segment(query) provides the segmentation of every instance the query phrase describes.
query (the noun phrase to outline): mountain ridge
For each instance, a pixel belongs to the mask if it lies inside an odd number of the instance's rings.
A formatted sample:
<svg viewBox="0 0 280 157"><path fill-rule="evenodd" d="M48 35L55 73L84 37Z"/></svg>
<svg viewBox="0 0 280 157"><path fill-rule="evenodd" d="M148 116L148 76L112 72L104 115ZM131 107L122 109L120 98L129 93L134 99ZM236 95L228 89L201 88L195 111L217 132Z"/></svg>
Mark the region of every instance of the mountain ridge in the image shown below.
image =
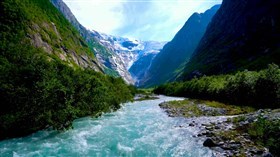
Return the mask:
<svg viewBox="0 0 280 157"><path fill-rule="evenodd" d="M158 55L154 58L150 69L145 74L142 80L140 80L140 86L145 86L143 87L158 85L175 79L180 73L184 65L189 59L203 35L206 30L207 26L218 9L219 9L220 5L216 5L211 8L203 13L195 13L189 18L181 29L177 33L171 41L166 44Z"/></svg>
<svg viewBox="0 0 280 157"><path fill-rule="evenodd" d="M279 46L280 36L280 27L279 22L280 16L279 6L280 8L280 2L275 0L270 0L266 2L261 0L251 1L246 0L236 3L231 0L224 0L222 4L221 8L213 18L212 22L209 25L206 32L190 61L185 67L184 78L187 79L197 76L219 74L233 72L237 70L242 70L246 69L251 70L259 70L267 67L267 64L274 63L279 64L280 56L279 54L280 50Z"/></svg>
<svg viewBox="0 0 280 157"><path fill-rule="evenodd" d="M104 69L105 73L106 73L112 76L121 76L126 82L130 84L134 84L137 79L136 75L132 76L129 70L133 63L143 56L140 54L146 49L145 46L148 43L153 43L153 41L143 41L133 40L128 38L120 37L109 35L102 33L100 33L94 30L88 30L80 24L71 11L67 5L61 0L50 0L57 9L61 11L61 12L69 21L71 23L77 28L80 33L90 46L90 47L94 52L98 60L102 65ZM129 44L133 43L129 48L124 44ZM151 50L152 48L148 49L147 48L147 52ZM157 51L158 47L156 47L154 51ZM157 42L161 44L166 42Z"/></svg>

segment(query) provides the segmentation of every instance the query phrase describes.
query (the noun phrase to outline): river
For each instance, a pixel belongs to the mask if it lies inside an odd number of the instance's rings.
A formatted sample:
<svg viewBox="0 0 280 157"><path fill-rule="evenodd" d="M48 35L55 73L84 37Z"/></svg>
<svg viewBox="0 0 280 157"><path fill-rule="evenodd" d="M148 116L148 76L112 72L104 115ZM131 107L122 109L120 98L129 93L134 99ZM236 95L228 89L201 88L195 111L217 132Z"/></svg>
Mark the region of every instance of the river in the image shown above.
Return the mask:
<svg viewBox="0 0 280 157"><path fill-rule="evenodd" d="M65 132L59 133L55 131L40 131L29 136L0 141L0 156L7 157L36 157L55 156L76 157L81 156L112 157L116 156L141 157L147 156L152 157L167 157L171 156L178 157L182 156L187 157L204 157L213 156L211 150L202 146L203 141L193 137L195 130L191 127L179 127L186 126L186 120L182 118L172 118L167 116L158 104L164 101L175 100L181 100L181 98L168 97L160 95L160 99L128 103L124 104L122 108L116 112L105 114L98 118L92 118L88 117L79 119L74 122L74 129Z"/></svg>

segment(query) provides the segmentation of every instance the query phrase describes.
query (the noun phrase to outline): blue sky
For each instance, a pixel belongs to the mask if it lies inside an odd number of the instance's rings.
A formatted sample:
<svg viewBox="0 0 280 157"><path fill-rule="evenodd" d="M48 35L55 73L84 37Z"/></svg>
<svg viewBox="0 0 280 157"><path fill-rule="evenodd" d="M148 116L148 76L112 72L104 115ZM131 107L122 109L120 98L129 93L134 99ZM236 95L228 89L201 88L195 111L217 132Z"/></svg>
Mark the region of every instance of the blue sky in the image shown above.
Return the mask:
<svg viewBox="0 0 280 157"><path fill-rule="evenodd" d="M191 15L195 12L203 12L216 4L220 4L223 0L63 0L68 6L82 25L91 30L95 30L103 33L147 41L149 40L158 41L170 41Z"/></svg>

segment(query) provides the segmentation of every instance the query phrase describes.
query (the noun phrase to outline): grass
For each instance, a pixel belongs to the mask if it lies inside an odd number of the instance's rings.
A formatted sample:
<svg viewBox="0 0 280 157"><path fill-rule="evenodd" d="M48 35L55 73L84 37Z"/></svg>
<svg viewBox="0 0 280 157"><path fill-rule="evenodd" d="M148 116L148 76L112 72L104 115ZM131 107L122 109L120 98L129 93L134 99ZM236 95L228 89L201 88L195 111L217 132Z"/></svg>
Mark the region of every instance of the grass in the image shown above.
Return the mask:
<svg viewBox="0 0 280 157"><path fill-rule="evenodd" d="M138 94L150 95L154 93L153 92L154 88L139 88L138 90Z"/></svg>
<svg viewBox="0 0 280 157"><path fill-rule="evenodd" d="M279 140L280 132L280 120L271 121L263 118L259 116L258 120L248 125L248 127L244 127L244 129L250 136L253 141L258 144L269 148L272 153L277 156L279 156L280 154L279 150L278 152L280 145L280 138Z"/></svg>
<svg viewBox="0 0 280 157"><path fill-rule="evenodd" d="M269 148L269 150L273 155L278 156L280 155L278 150L280 145L280 138L279 140L280 132L280 120L276 120L274 121L265 119L261 117L260 117L255 121L251 123L242 126L238 126L239 121L240 122L245 121L245 117L244 116L240 116L232 119L233 124L237 125L237 128L234 130L221 131L214 133L223 139L226 140L243 141L244 143L244 147L255 147L260 148L264 147ZM252 142L246 142L241 139L239 135L245 134L243 133L247 134Z"/></svg>
<svg viewBox="0 0 280 157"><path fill-rule="evenodd" d="M202 111L198 105L200 104L209 107L220 109L225 109L225 111L226 111L224 115L234 115L250 113L256 110L254 108L245 106L245 107L231 105L227 105L219 102L214 101L210 101L193 99L186 99L184 100L176 101L172 101L168 102L168 108L172 108L176 110L176 111L180 110L181 114L185 117L200 116L217 116L222 115L221 113L217 112L214 110L210 112L206 112Z"/></svg>
<svg viewBox="0 0 280 157"><path fill-rule="evenodd" d="M243 133L245 133L238 130L228 130L226 131L221 131L215 132L216 136L218 136L219 137L225 141L240 141L238 142L242 141L242 147L238 149L240 149L240 153L239 157L246 157L246 152L245 154L246 148L251 148L256 147L261 149L262 147L263 146L256 145L256 144L249 141L244 141L242 139L239 135Z"/></svg>
<svg viewBox="0 0 280 157"><path fill-rule="evenodd" d="M202 116L203 114L201 110L196 106L198 105L194 105L194 102L188 99L184 99L186 100L176 101L172 101L168 102L168 108L176 109L177 111L180 110L181 114L185 117Z"/></svg>
<svg viewBox="0 0 280 157"><path fill-rule="evenodd" d="M204 104L210 107L219 108L227 109L226 110L227 114L225 115L235 115L244 114L256 111L256 109L252 107L246 106L240 106L230 105L222 103L215 101L199 100L194 100L196 104Z"/></svg>
<svg viewBox="0 0 280 157"><path fill-rule="evenodd" d="M158 97L154 96L153 92L153 88L139 88L139 90L138 88L136 92L140 97L141 98L134 100L137 101L152 100L158 99Z"/></svg>

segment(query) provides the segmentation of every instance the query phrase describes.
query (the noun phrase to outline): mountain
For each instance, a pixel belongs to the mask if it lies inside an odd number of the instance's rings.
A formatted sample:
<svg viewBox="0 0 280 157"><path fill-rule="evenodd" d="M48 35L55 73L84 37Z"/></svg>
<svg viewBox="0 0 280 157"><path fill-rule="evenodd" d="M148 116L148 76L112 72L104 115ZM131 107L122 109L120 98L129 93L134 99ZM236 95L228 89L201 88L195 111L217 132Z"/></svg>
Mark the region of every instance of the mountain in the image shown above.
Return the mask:
<svg viewBox="0 0 280 157"><path fill-rule="evenodd" d="M128 71L127 66L131 64L131 60L134 60L136 56L130 52L132 50L122 46L122 42L133 42L128 39L121 38L99 33L99 32L92 30L88 32L90 32L91 36L89 39L94 40L101 46L106 48L106 53L99 51L96 49L94 49L96 53L95 53L98 59L103 66L106 67L107 71L104 71L110 74L115 74L112 76L119 76L123 78L128 84L134 84L134 81L132 77Z"/></svg>
<svg viewBox="0 0 280 157"><path fill-rule="evenodd" d="M133 84L134 82L132 78L128 72L127 71L119 57L114 55L115 54L114 50L107 47L108 46L102 35L99 33L100 32L87 30L85 27L80 24L66 4L61 0L51 0L52 3L64 16L79 32L81 36L85 39L91 49L94 53L104 69L104 72L109 75L117 77L120 76L128 83Z"/></svg>
<svg viewBox="0 0 280 157"><path fill-rule="evenodd" d="M120 104L131 100L135 91L133 87L128 85L120 78L116 78L104 75L103 70L87 43L75 28L71 24L52 4L49 0L1 0L0 5L0 80L0 140L11 137L23 136L44 129L64 130L72 127L72 123L76 118L88 116L98 116L100 113L115 110L121 107Z"/></svg>
<svg viewBox="0 0 280 157"><path fill-rule="evenodd" d="M23 31L24 27L28 26L25 31L26 33L25 40L28 40L34 47L43 49L46 53L55 55L59 58L64 61L68 64L72 66L79 66L85 68L89 68L93 69L97 71L102 71L99 64L91 51L85 42L76 30L69 24L67 20L63 18L59 12L55 10L49 17L46 14L40 15L33 14L34 10L31 10L30 7L34 7L39 12L42 10L40 5L46 5L47 10L44 12L48 13L54 10L49 2L44 1L42 2L30 2L30 4L26 4L23 6L19 6L19 11L22 11L23 17L17 20L22 20L21 23L18 21L14 22L12 18L16 19L17 18L12 16L17 13L15 13L9 18L11 18L9 26L4 27L4 23L2 23L3 29L1 33L2 34L1 41L11 34L8 33L14 24L18 25L17 29ZM4 21L8 19L3 19L0 21ZM15 6L17 2L13 2ZM41 19L36 18L40 16ZM12 8L14 6L8 6ZM5 43L1 46L6 45ZM6 18L5 16L1 18ZM15 32L16 35L16 30L14 30Z"/></svg>
<svg viewBox="0 0 280 157"><path fill-rule="evenodd" d="M141 79L142 75L136 75L137 71L131 70L130 70L132 66L134 67L138 65L138 61L140 60L148 54L156 55L166 42L147 41L143 41L132 39L122 37L118 37L101 33L98 33L98 38L100 43L112 52L112 54L106 61L103 56L98 54L96 55L103 64L108 67L118 72L120 76L121 76L130 83L134 84L139 80ZM145 68L142 66L138 68ZM92 30L92 32L96 32L97 35L97 32ZM151 60L148 61L151 62Z"/></svg>
<svg viewBox="0 0 280 157"><path fill-rule="evenodd" d="M158 85L175 79L177 75L179 75L180 71L183 69L184 65L188 61L206 30L207 26L218 9L219 9L220 5L217 5L203 13L195 13L189 18L185 24L179 31L171 41L165 45L158 55L154 58L150 68L145 74L145 75L139 83L140 86L149 86Z"/></svg>
<svg viewBox="0 0 280 157"><path fill-rule="evenodd" d="M96 55L98 54L107 59L110 55L111 57L113 52L112 52L101 44L99 40L100 34L97 32L93 31L93 32L88 30L83 26L80 24L66 4L61 0L50 0L51 2L64 16L78 31L80 34L88 44L90 48L94 53L97 57L97 59L100 58ZM105 72L106 73L113 76L119 76L117 72L112 69L107 68L107 67L102 64L103 67Z"/></svg>
<svg viewBox="0 0 280 157"><path fill-rule="evenodd" d="M220 9L214 17L212 21L209 25L205 34L199 44L196 50L190 61L185 68L184 78L187 79L191 78L195 75L199 76L235 72L233 71L246 69L251 70L259 70L267 67L267 64L271 63L280 64L280 1L276 0L253 0L255 1L247 0L224 0Z"/></svg>
<svg viewBox="0 0 280 157"><path fill-rule="evenodd" d="M142 51L150 52L154 49L156 50L161 49L165 42L157 42L141 41L109 35L98 32L94 30L88 30L80 24L66 4L61 0L50 0L53 4L68 20L80 33L81 35L86 41L89 45L91 49L94 53L104 69L105 73L114 76L121 76L126 82L130 84L134 84L138 79L130 74L129 69L133 63L141 57L144 52ZM152 45L156 45L154 48L150 46ZM149 48L145 48L147 44ZM161 44L161 47L157 46Z"/></svg>
<svg viewBox="0 0 280 157"><path fill-rule="evenodd" d="M132 65L129 69L129 71L134 79L135 81L135 85L138 86L139 86L140 81L145 77L147 70L148 72L150 68L153 61L155 57L160 51L167 42L159 42L152 41L148 42L145 42L143 43L144 49L139 52L138 58Z"/></svg>

